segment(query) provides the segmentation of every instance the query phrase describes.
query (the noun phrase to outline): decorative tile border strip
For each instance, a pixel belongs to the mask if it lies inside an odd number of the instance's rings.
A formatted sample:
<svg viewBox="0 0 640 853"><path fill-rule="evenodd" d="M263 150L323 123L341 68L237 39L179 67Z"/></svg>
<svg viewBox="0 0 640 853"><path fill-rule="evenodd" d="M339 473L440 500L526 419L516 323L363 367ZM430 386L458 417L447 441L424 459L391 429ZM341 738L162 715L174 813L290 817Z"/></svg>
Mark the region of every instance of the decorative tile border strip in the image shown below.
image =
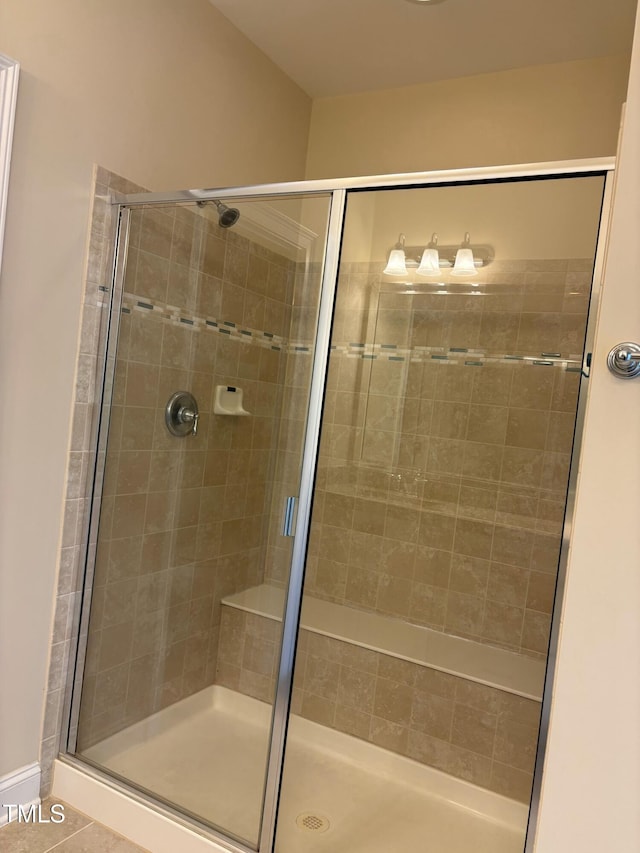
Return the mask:
<svg viewBox="0 0 640 853"><path fill-rule="evenodd" d="M283 337L268 331L251 329L228 320L223 320L207 316L200 316L184 310L178 307L160 303L152 303L133 294L126 293L123 297L122 312L130 314L134 312L155 316L159 319L177 326L183 325L189 327L195 331L210 331L226 335L233 339L239 340L277 351L287 351L310 352L310 347L305 341L287 342Z"/></svg>
<svg viewBox="0 0 640 853"><path fill-rule="evenodd" d="M542 353L530 356L495 353L483 349L454 347L450 348L418 346L414 347L402 347L395 344L375 344L350 342L331 345L331 350L337 354L345 355L349 358L412 363L435 361L450 364L462 364L466 366L481 366L485 363L516 363L543 366L559 366L570 372L581 372L582 359L578 355L572 354L565 356L560 353Z"/></svg>
<svg viewBox="0 0 640 853"><path fill-rule="evenodd" d="M504 353L494 353L478 348L453 347L449 348L420 346L403 347L393 343L374 344L363 342L347 342L331 345L331 352L348 357L374 361L424 363L429 361L474 367L480 367L487 363L498 363L560 367L569 372L581 372L582 359L576 354L564 356L560 353L543 353L527 356ZM312 341L290 341L269 331L247 328L232 321L197 315L174 306L158 303L154 304L143 298L128 293L123 296L122 313L138 312L148 315L152 314L162 320L178 326L183 325L198 331L211 331L226 335L233 339L281 352L299 354L311 354L313 349Z"/></svg>

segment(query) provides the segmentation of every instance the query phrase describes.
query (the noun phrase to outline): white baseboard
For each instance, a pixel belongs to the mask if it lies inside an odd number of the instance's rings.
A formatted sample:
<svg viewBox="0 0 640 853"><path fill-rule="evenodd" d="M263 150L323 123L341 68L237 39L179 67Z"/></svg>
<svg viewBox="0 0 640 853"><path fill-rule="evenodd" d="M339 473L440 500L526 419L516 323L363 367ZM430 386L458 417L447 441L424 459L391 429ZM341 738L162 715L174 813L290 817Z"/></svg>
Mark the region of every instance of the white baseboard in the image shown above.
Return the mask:
<svg viewBox="0 0 640 853"><path fill-rule="evenodd" d="M36 761L0 778L0 826L9 822L9 809L5 806L12 805L19 805L27 807L31 805L40 805L40 799L39 793L40 789L41 774L40 765ZM16 814L17 810L11 810L13 819Z"/></svg>
<svg viewBox="0 0 640 853"><path fill-rule="evenodd" d="M214 841L195 832L186 826L130 797L66 762L55 760L54 765L53 796L61 800L137 844L156 853L174 853L178 850L182 853L229 853L230 847L218 845Z"/></svg>

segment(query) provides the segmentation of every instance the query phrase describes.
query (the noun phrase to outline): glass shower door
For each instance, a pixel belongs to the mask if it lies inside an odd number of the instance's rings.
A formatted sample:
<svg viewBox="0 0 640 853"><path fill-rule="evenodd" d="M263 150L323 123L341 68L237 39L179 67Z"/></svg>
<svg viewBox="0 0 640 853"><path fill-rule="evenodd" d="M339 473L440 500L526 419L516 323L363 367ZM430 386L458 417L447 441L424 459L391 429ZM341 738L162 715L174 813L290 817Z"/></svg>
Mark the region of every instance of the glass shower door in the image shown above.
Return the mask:
<svg viewBox="0 0 640 853"><path fill-rule="evenodd" d="M292 528L284 529L286 498L298 494L330 197L326 194L307 197L226 201L222 208L217 204L151 205L131 209L121 297L112 328L117 335L111 400L105 400L108 437L102 485L93 510L100 513L84 679L79 714L76 753L93 764L252 847L258 846L282 631L283 610L291 558Z"/></svg>
<svg viewBox="0 0 640 853"><path fill-rule="evenodd" d="M349 192L348 196L314 495L276 847L277 853L382 853L431 849L444 853L523 853L529 811L552 612L557 578L604 180L597 176ZM389 251L402 246L404 262L388 268Z"/></svg>

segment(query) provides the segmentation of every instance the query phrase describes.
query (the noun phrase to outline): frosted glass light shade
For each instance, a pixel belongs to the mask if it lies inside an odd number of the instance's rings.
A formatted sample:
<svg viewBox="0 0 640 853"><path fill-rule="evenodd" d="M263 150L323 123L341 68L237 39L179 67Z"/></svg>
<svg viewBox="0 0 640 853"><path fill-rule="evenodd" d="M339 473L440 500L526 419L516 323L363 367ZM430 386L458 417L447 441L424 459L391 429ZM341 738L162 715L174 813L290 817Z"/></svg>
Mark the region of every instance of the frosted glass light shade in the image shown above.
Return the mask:
<svg viewBox="0 0 640 853"><path fill-rule="evenodd" d="M439 255L437 248L428 248L424 250L419 266L416 271L417 275L426 276L435 275L440 272Z"/></svg>
<svg viewBox="0 0 640 853"><path fill-rule="evenodd" d="M405 253L403 249L393 249L390 253L387 265L383 272L384 274L392 276L407 276L407 271L405 257Z"/></svg>
<svg viewBox="0 0 640 853"><path fill-rule="evenodd" d="M450 274L457 276L472 276L477 274L472 250L469 248L460 248L457 252L453 268Z"/></svg>

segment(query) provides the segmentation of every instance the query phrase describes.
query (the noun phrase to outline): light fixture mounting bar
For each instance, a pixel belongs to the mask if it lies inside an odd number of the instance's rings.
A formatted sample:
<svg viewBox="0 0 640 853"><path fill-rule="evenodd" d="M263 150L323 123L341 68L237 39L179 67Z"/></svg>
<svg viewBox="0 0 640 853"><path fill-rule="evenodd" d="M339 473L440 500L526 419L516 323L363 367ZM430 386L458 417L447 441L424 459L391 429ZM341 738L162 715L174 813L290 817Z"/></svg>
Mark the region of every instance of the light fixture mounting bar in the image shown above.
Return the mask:
<svg viewBox="0 0 640 853"><path fill-rule="evenodd" d="M457 251L460 247L461 243L451 244L442 244L438 243L437 247L439 254L441 267L446 268L452 267L454 263ZM491 263L495 255L493 247L488 245L470 243L468 247L473 251L474 260L481 262L480 266L484 267ZM427 244L422 245L405 245L404 249L407 267L413 267L419 265L422 254Z"/></svg>

